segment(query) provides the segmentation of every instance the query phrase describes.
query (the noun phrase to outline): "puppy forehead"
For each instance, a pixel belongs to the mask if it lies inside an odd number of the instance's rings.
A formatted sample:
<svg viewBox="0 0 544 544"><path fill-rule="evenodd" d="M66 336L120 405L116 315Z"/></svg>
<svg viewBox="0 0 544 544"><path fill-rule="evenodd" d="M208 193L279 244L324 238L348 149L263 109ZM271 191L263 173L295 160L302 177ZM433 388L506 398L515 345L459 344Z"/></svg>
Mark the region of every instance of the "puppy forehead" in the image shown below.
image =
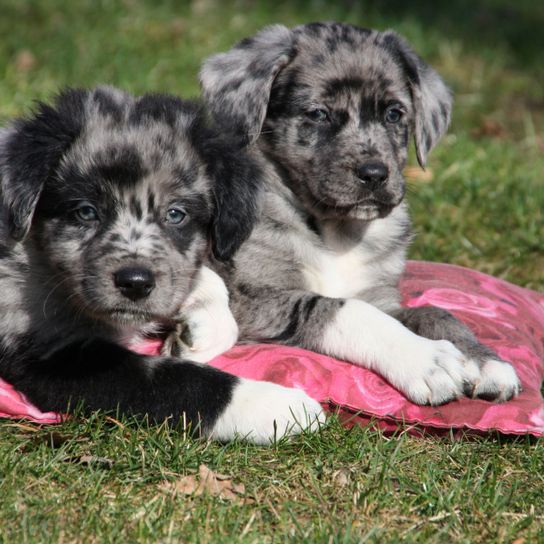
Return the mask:
<svg viewBox="0 0 544 544"><path fill-rule="evenodd" d="M300 26L297 44L298 54L282 75L283 80L295 79L297 83L296 88L308 92L315 98L335 97L342 93L362 93L368 95L377 94L381 96L387 94L401 98L409 98L408 82L402 67L394 56L390 48L385 47L382 42L382 33L375 31L368 31L345 25L323 25L318 32Z"/></svg>
<svg viewBox="0 0 544 544"><path fill-rule="evenodd" d="M89 119L83 131L81 136L72 148L67 158L80 164L83 169L89 169L98 164L106 164L110 161L121 161L125 159L138 160L143 168L154 170L176 166L180 163L192 163L200 161L198 155L193 147L189 138L183 131L178 131L163 123L150 121L144 125L133 126L110 124L107 118L98 117ZM131 152L125 153L126 149Z"/></svg>
<svg viewBox="0 0 544 544"><path fill-rule="evenodd" d="M144 197L150 192L154 193L157 201L184 192L207 194L210 188L204 164L188 137L181 134L174 134L171 128L157 123L151 123L146 127L122 127L94 121L89 123L81 136L64 158L59 170L60 176L67 182L76 179L81 183L66 184L77 191L112 192L118 196L130 194L138 194Z"/></svg>

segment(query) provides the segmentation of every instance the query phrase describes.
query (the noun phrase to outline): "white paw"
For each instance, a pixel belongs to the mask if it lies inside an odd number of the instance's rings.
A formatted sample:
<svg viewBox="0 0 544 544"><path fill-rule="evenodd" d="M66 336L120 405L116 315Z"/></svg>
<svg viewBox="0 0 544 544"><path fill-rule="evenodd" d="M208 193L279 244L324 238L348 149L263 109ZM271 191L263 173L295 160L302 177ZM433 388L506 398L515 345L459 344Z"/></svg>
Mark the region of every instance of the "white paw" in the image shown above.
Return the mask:
<svg viewBox="0 0 544 544"><path fill-rule="evenodd" d="M233 347L238 339L238 326L228 306L223 304L210 304L188 311L185 317L192 344L183 350L182 356L193 361L205 363Z"/></svg>
<svg viewBox="0 0 544 544"><path fill-rule="evenodd" d="M471 391L480 378L480 372L477 364L473 361L467 359L451 342L444 340L433 341L418 336L418 341L409 351L405 352L399 362L398 369L391 381L394 385L414 403L436 405L443 404L464 395L467 390Z"/></svg>
<svg viewBox="0 0 544 544"><path fill-rule="evenodd" d="M231 348L236 342L238 338L238 327L229 307L229 296L228 291L222 279L208 267L204 266L199 272L195 286L181 309L181 318L188 330L191 345L177 344L181 351L179 356L201 363L207 362Z"/></svg>
<svg viewBox="0 0 544 544"><path fill-rule="evenodd" d="M317 430L320 424L325 422L325 415L319 403L310 397L302 390L284 387L273 383L241 379L239 384L234 389L230 403L217 421L210 435L214 439L225 441L231 440L235 437L244 438L254 443L268 445L272 442L283 437L297 434L304 430Z"/></svg>
<svg viewBox="0 0 544 544"><path fill-rule="evenodd" d="M513 367L509 363L502 361L493 359L489 359L481 366L481 377L474 390L473 397L492 401L501 402L509 400L521 392L521 384L517 375Z"/></svg>

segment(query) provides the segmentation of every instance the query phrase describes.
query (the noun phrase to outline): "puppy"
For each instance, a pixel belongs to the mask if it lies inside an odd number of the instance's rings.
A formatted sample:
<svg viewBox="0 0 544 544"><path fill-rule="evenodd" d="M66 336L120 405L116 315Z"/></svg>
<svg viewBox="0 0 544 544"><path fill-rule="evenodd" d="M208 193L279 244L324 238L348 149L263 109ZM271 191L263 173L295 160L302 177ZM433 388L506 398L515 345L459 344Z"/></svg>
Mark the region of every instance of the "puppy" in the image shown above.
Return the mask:
<svg viewBox="0 0 544 544"><path fill-rule="evenodd" d="M434 307L401 309L398 285L411 235L402 170L406 163L410 136L414 137L418 161L422 164L449 124L452 96L442 80L395 32L379 32L336 23L313 23L290 29L280 25L270 26L226 52L206 59L200 74L204 96L215 121L260 162L266 179L259 221L249 238L228 264L216 266L231 291L231 305L243 341L273 342L294 345L338 357L377 371L416 404L442 404L463 395L504 402L519 392L521 386L513 368L475 338L472 332L446 311Z"/></svg>
<svg viewBox="0 0 544 544"><path fill-rule="evenodd" d="M40 410L64 412L78 406L87 413L94 410L117 411L125 415L146 415L154 421L188 422L204 435L226 441L238 435L260 443L316 425L323 417L320 405L298 390L238 378L200 364L170 357L143 356L127 349L137 336L167 332L192 291L220 279L203 266L210 245L217 259L229 259L248 234L254 219L260 169L242 152L236 152L206 127L197 105L168 96L150 95L135 98L111 87L92 90L66 90L51 105L41 104L31 117L16 120L0 133L0 157L2 228L0 251L0 375L28 397Z"/></svg>

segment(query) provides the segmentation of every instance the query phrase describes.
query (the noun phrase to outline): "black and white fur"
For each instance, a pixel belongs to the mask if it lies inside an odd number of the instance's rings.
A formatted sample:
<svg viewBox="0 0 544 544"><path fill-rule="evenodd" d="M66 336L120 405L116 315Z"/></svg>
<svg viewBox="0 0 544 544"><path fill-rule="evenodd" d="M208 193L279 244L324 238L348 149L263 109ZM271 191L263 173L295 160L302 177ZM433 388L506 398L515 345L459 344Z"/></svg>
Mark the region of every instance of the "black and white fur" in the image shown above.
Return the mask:
<svg viewBox="0 0 544 544"><path fill-rule="evenodd" d="M451 94L440 77L394 31L380 32L337 23L314 23L290 29L280 25L270 26L226 52L207 58L201 71L202 91L212 114L223 131L228 132L261 163L266 179L259 222L229 264L217 268L230 289L232 311L237 321L242 341L263 341L294 345L338 357L375 370L413 401L420 404L440 404L464 395L499 401L507 400L519 392L520 384L513 367L477 341L472 332L446 311L433 307L401 309L398 285L411 235L402 171L406 163L409 139L414 137L418 161L423 166L430 151L446 130L450 120Z"/></svg>
<svg viewBox="0 0 544 544"><path fill-rule="evenodd" d="M316 425L323 417L320 406L303 392L269 383L241 379L201 364L172 357L143 356L126 348L138 337L170 331L192 291L202 298L201 285L222 284L215 274L203 265L211 247L217 259L229 259L248 235L256 214L255 201L258 191L259 169L245 153L234 150L206 127L197 105L164 95L147 95L136 98L108 86L90 90L66 90L51 105L41 104L30 117L18 119L0 131L1 220L0 265L0 375L42 410L64 412L78 406L87 413L94 410L117 411L124 415L148 416L152 421L185 421L204 435L226 441L238 435L260 443Z"/></svg>

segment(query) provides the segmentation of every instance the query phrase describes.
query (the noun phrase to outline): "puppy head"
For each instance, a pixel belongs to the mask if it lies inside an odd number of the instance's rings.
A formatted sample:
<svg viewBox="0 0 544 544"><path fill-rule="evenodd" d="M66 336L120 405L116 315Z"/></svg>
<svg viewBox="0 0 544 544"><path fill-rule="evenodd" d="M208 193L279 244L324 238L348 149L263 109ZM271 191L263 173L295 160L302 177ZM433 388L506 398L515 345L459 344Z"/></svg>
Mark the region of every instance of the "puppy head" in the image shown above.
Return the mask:
<svg viewBox="0 0 544 544"><path fill-rule="evenodd" d="M353 217L367 220L385 215L402 200L404 193L402 170L405 164L410 133L414 136L418 160L423 167L429 152L450 124L451 94L436 72L422 61L399 36L392 32L377 32L337 23L315 23L290 29L280 26L268 27L251 39L245 40L226 53L213 56L205 62L201 72L203 90L211 111L224 128L236 131L242 142L252 143L259 137L259 144L288 170L295 191L313 213L323 217Z"/></svg>
<svg viewBox="0 0 544 544"><path fill-rule="evenodd" d="M2 178L2 201L11 235L25 244L49 270L55 283L61 282L67 297L89 314L114 324L137 323L167 319L176 313L190 289L192 281L211 243L218 258L228 259L249 233L254 214L258 174L239 152L235 162L228 146L204 127L196 106L173 97L152 95L135 98L112 88L99 88L92 91L70 90L59 95L52 106L42 105L32 117L14 122L0 137L0 171Z"/></svg>

